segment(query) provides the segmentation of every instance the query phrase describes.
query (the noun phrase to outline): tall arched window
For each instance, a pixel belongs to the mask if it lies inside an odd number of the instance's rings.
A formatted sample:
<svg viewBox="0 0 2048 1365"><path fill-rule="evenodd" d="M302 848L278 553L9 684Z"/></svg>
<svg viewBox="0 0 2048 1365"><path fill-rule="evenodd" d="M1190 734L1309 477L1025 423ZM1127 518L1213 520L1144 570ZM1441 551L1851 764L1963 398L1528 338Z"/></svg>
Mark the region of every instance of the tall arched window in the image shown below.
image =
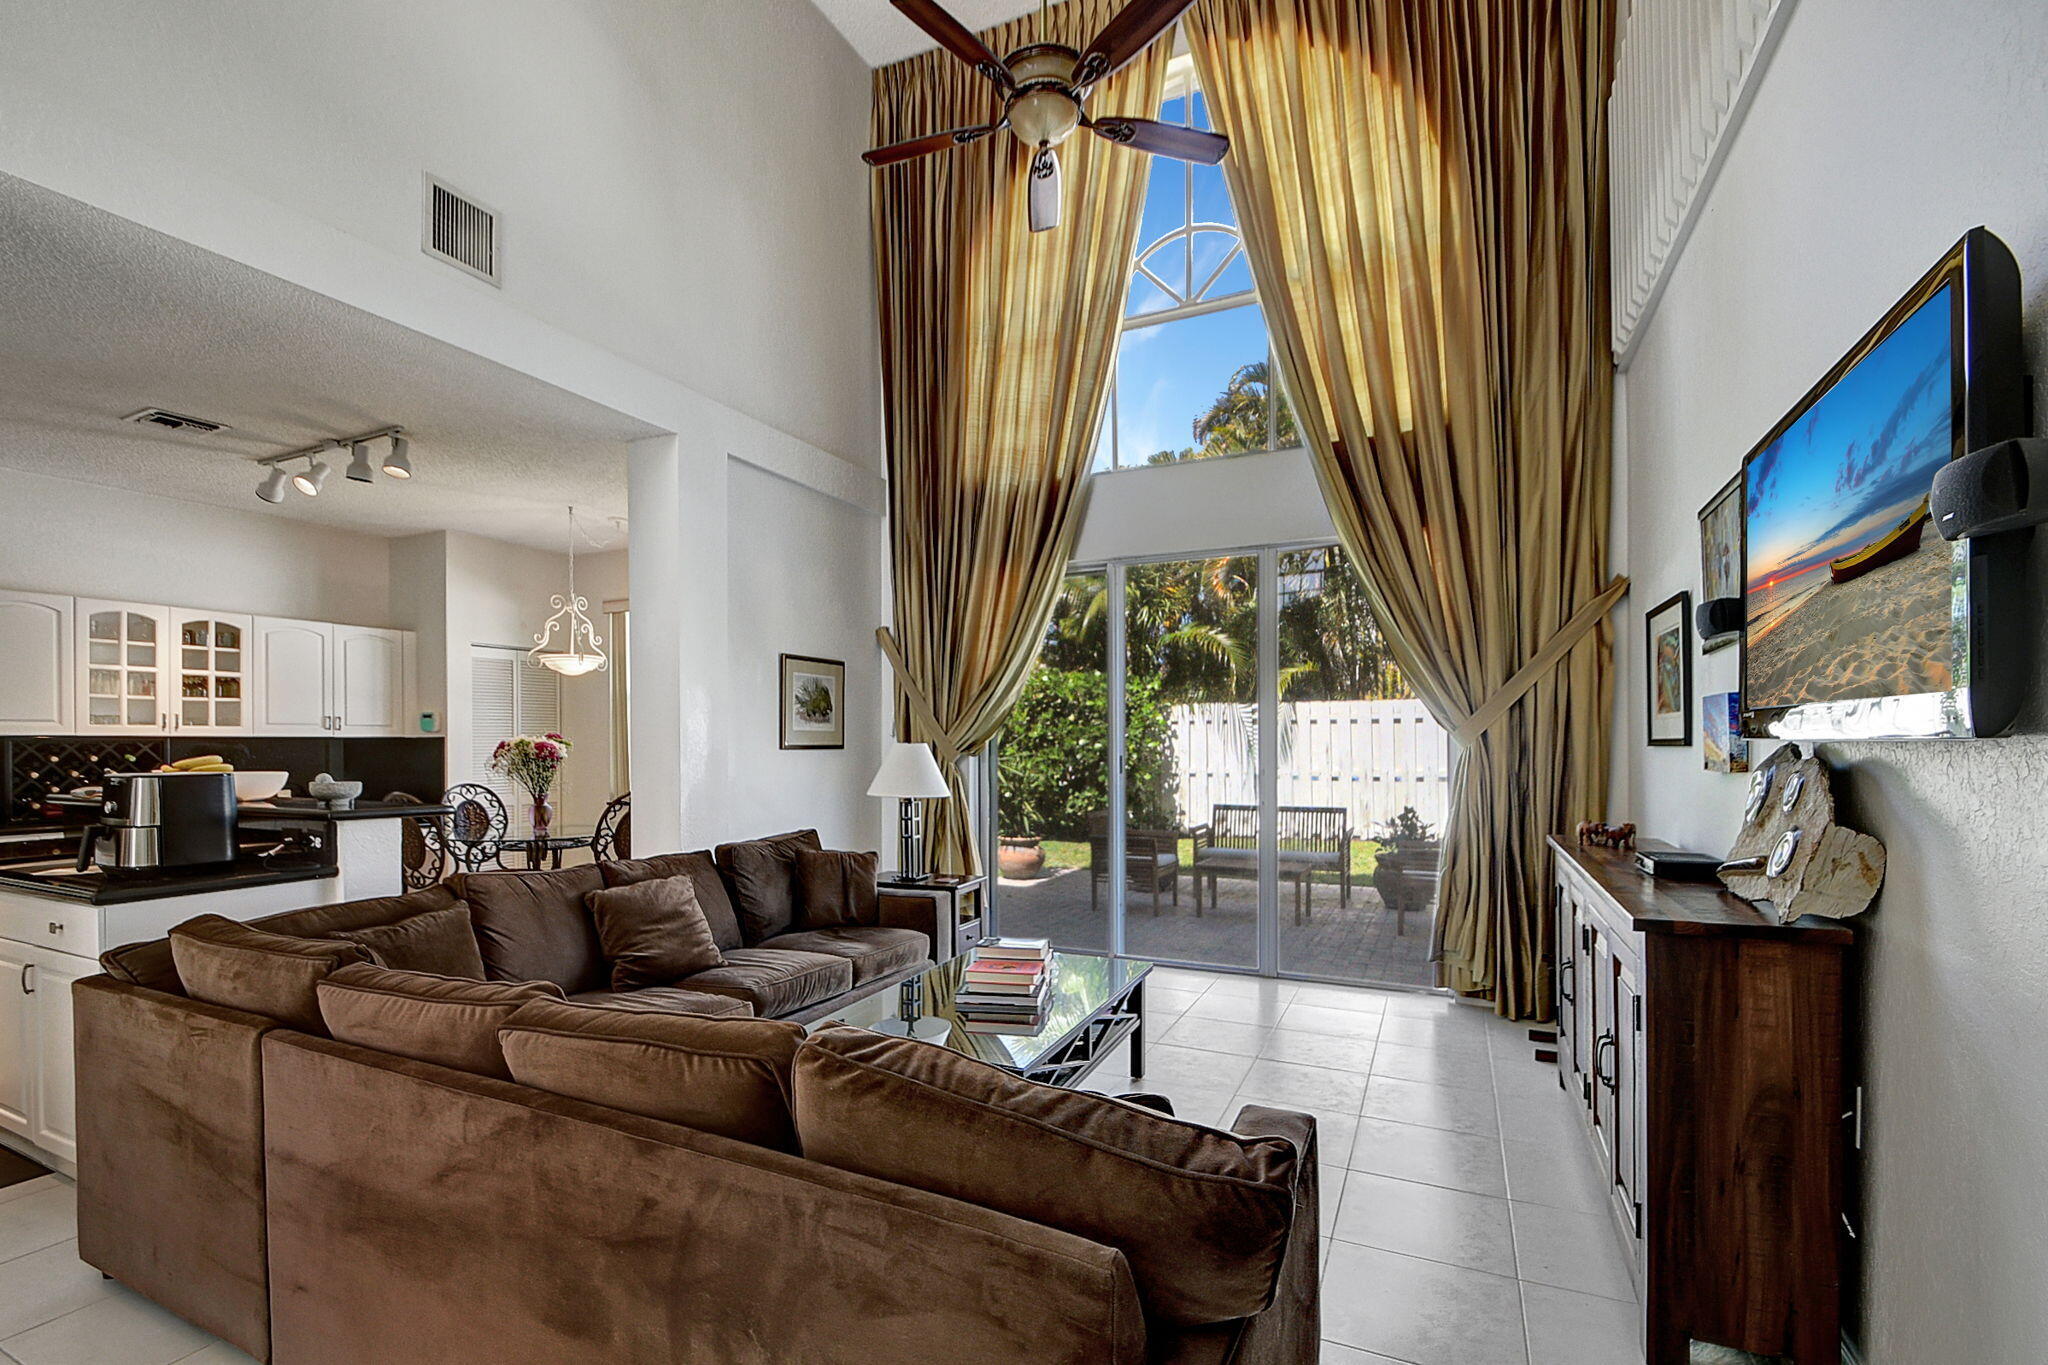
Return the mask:
<svg viewBox="0 0 2048 1365"><path fill-rule="evenodd" d="M1155 157L1151 166L1116 369L1095 456L1096 470L1153 465L1296 446L1300 441L1277 379L1264 321L1222 169ZM1205 129L1211 126L1190 56L1173 58L1159 115L1160 120Z"/></svg>

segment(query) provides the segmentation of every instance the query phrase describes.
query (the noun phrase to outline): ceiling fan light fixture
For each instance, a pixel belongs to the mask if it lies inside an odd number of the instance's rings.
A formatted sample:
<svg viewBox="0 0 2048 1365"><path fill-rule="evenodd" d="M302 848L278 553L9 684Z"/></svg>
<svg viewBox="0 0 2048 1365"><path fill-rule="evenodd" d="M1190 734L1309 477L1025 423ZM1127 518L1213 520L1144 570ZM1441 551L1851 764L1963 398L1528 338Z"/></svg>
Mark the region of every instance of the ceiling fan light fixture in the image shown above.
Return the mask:
<svg viewBox="0 0 2048 1365"><path fill-rule="evenodd" d="M1020 94L1009 106L1010 125L1019 140L1034 148L1060 144L1079 126L1081 112L1079 104L1062 88L1047 86Z"/></svg>
<svg viewBox="0 0 2048 1365"><path fill-rule="evenodd" d="M389 476L399 479L408 479L412 477L412 467L409 457L409 441L403 434L394 434L391 438L389 451L383 465L383 471Z"/></svg>

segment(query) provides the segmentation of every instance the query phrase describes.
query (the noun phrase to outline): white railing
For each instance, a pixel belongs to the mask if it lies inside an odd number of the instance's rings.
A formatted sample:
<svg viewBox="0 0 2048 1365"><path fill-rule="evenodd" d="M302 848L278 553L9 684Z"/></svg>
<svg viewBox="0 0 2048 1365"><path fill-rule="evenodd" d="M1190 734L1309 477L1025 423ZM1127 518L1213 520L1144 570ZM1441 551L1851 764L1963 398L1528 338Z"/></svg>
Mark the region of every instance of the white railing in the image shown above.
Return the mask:
<svg viewBox="0 0 2048 1365"><path fill-rule="evenodd" d="M1449 736L1417 700L1292 703L1280 706L1278 805L1345 807L1355 836L1364 838L1407 806L1440 831L1447 811L1451 761ZM1214 805L1256 803L1257 737L1254 709L1229 703L1172 706L1169 718L1179 817L1184 827L1206 821Z"/></svg>
<svg viewBox="0 0 2048 1365"><path fill-rule="evenodd" d="M1612 350L1624 369L1690 231L1725 152L1793 6L1793 0L1632 0L1620 35L1608 108L1611 247Z"/></svg>

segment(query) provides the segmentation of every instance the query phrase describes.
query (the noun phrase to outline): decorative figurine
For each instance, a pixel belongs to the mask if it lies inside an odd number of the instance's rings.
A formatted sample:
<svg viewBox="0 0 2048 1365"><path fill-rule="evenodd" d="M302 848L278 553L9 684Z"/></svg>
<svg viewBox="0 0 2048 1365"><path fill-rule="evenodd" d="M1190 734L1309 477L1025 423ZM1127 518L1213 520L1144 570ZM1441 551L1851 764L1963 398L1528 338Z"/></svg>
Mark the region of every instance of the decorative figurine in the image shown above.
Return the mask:
<svg viewBox="0 0 2048 1365"><path fill-rule="evenodd" d="M1588 844L1615 849L1633 849L1636 841L1636 826L1632 823L1613 825L1590 821L1582 821L1577 828L1577 842L1582 847Z"/></svg>

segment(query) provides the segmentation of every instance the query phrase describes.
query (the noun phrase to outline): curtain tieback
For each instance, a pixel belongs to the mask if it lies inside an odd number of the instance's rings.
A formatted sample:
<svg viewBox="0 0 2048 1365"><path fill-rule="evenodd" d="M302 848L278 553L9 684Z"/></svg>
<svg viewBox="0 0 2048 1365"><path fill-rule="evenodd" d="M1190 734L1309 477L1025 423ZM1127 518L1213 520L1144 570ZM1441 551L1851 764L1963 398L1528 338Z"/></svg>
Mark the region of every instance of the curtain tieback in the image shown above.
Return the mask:
<svg viewBox="0 0 2048 1365"><path fill-rule="evenodd" d="M942 764L952 764L959 758L961 752L946 726L940 723L927 695L911 677L892 631L885 626L876 631L878 641L908 699L914 718L926 732L936 737L931 742L937 760Z"/></svg>
<svg viewBox="0 0 2048 1365"><path fill-rule="evenodd" d="M1629 578L1617 574L1599 594L1585 604L1545 642L1542 648L1488 699L1452 730L1451 739L1461 747L1466 747L1501 720L1520 699L1545 676L1597 625L1629 588Z"/></svg>

